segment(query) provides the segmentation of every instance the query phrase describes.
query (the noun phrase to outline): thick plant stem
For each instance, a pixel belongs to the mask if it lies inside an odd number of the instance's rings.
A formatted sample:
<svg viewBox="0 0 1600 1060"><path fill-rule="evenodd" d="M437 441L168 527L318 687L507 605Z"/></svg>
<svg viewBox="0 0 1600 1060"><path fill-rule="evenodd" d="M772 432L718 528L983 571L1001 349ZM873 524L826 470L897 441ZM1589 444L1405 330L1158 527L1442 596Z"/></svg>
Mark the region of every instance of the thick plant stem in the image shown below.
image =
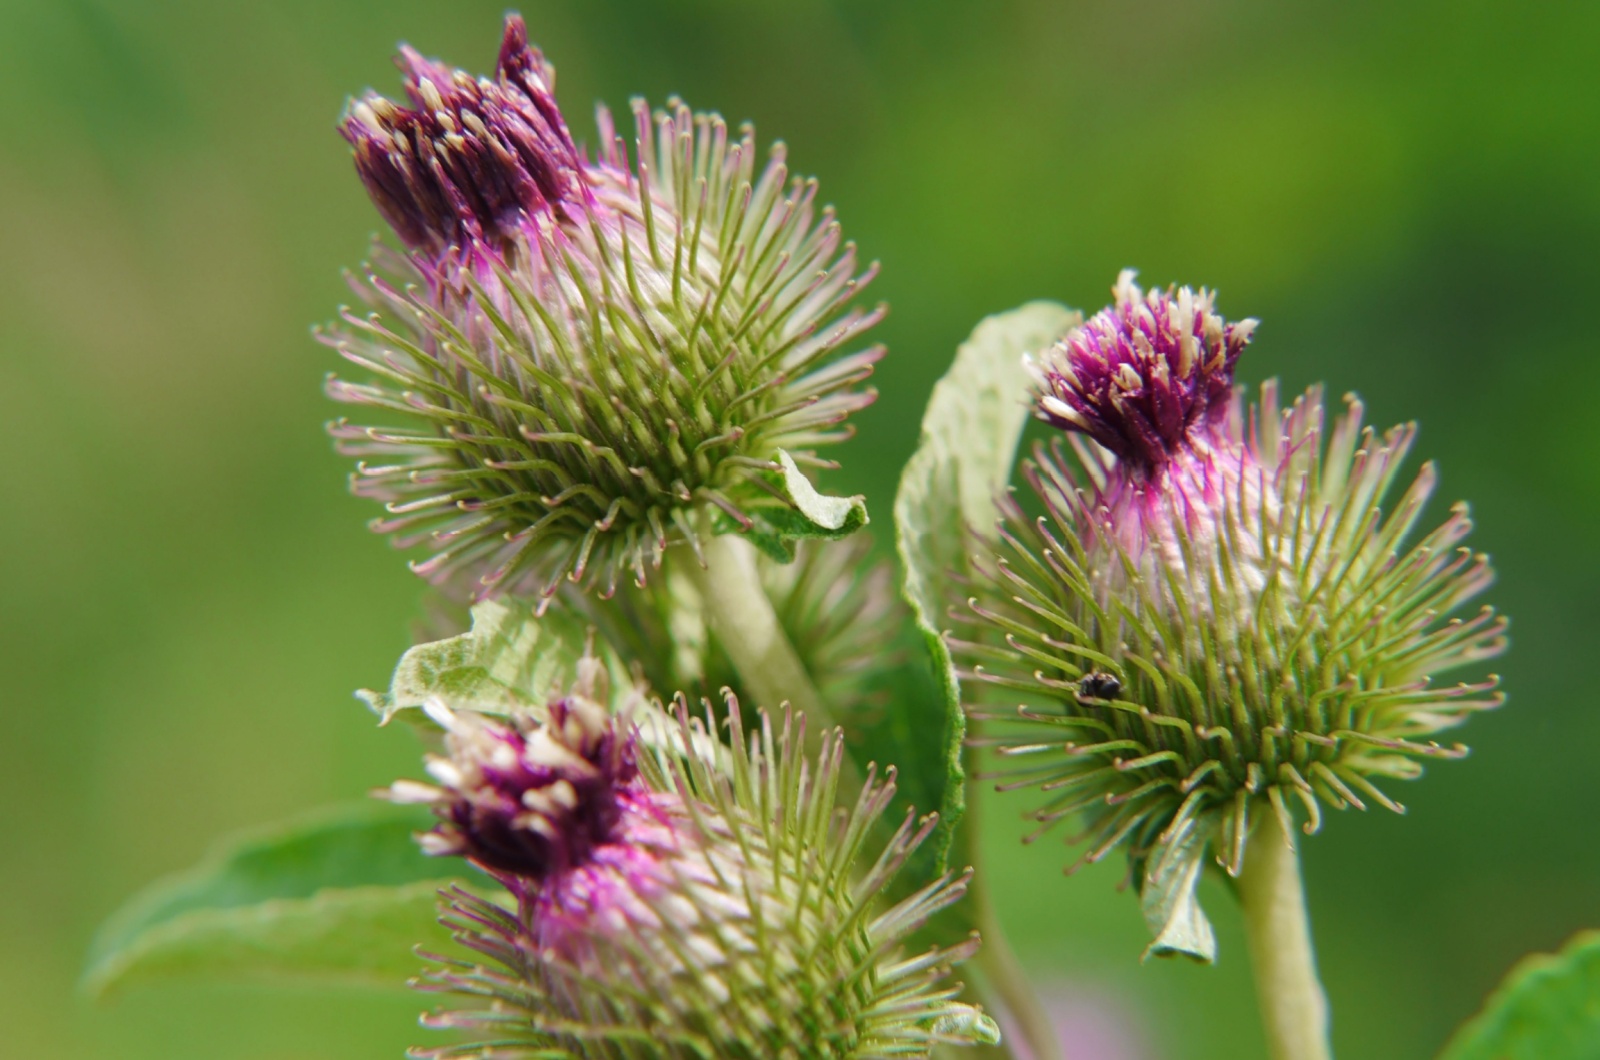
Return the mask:
<svg viewBox="0 0 1600 1060"><path fill-rule="evenodd" d="M806 668L793 648L761 583L752 545L734 534L710 537L701 544L705 567L691 561L686 564L707 607L711 623L746 688L760 706L774 711L785 701L808 718L808 729L814 738L832 724L832 717Z"/></svg>
<svg viewBox="0 0 1600 1060"><path fill-rule="evenodd" d="M1249 947L1270 1055L1276 1060L1331 1060L1328 1004L1317 974L1297 854L1277 815L1264 815L1250 835L1238 887L1244 911Z"/></svg>

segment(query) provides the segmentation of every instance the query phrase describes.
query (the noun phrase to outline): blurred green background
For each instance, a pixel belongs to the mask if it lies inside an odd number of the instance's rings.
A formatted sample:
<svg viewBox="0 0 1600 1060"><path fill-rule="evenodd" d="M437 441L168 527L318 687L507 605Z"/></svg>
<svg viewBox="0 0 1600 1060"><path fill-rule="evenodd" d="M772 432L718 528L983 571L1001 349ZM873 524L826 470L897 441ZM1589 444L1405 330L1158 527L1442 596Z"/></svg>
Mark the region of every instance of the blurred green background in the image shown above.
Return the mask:
<svg viewBox="0 0 1600 1060"><path fill-rule="evenodd" d="M1600 923L1600 714L1593 694L1600 600L1600 5L1469 2L858 2L529 2L521 10L561 72L560 93L576 133L592 139L591 101L675 94L784 138L883 273L875 294L891 302L881 396L827 487L868 493L880 532L929 387L978 317L1041 296L1096 309L1118 270L1220 288L1223 311L1264 320L1242 374L1361 392L1380 424L1418 417L1448 500L1470 497L1502 577L1492 599L1515 618L1507 709L1470 727L1474 754L1401 791L1409 816L1341 815L1305 849L1311 902L1340 1055L1371 1060L1428 1056L1518 956ZM367 86L395 92L394 43L487 71L497 46L501 3L7 0L0 4L0 448L0 667L7 693L0 719L0 1052L9 1057L300 1060L385 1058L420 1040L414 998L209 985L145 990L102 1008L72 994L93 927L136 887L193 861L219 833L351 797L416 766L409 736L376 729L349 690L385 682L422 594L397 557L367 531L320 425L332 412L318 388L333 359L306 334L345 297L338 269L359 261L376 221L332 127L344 97ZM1250 1058L1262 1055L1241 937L1226 895L1208 894L1222 936L1219 966L1138 965L1144 934L1134 900L1112 890L1117 868L1064 880L1058 843L1020 851L1010 805L989 806L995 886L1024 957L1048 984L1084 1060Z"/></svg>

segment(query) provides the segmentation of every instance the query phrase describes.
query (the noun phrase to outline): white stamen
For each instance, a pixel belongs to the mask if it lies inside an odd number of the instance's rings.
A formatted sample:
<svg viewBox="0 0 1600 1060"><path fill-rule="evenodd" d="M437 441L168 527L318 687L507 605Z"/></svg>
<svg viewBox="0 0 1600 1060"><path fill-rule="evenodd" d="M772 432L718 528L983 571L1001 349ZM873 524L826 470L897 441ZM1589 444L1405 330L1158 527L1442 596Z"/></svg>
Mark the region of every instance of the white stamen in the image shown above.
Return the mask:
<svg viewBox="0 0 1600 1060"><path fill-rule="evenodd" d="M464 775L460 768L451 760L437 756L430 756L425 765L426 771L446 787L458 789L464 786Z"/></svg>
<svg viewBox="0 0 1600 1060"><path fill-rule="evenodd" d="M1137 274L1137 270L1129 268L1120 271L1116 282L1113 288L1113 292L1116 303L1120 306L1138 301L1142 294L1141 289L1134 281Z"/></svg>
<svg viewBox="0 0 1600 1060"><path fill-rule="evenodd" d="M551 737L547 729L540 729L529 737L524 754L527 760L532 763L573 772L585 777L598 775L598 771L594 765Z"/></svg>
<svg viewBox="0 0 1600 1060"><path fill-rule="evenodd" d="M457 720L455 713L439 698L434 697L425 701L422 706L423 711L428 717L447 731L454 731Z"/></svg>
<svg viewBox="0 0 1600 1060"><path fill-rule="evenodd" d="M522 803L526 808L542 815L548 815L554 811L569 810L576 806L578 801L575 790L567 780L561 780L544 788L533 788L523 792Z"/></svg>
<svg viewBox="0 0 1600 1060"><path fill-rule="evenodd" d="M459 854L465 852L461 842L435 832L425 832L417 836L417 842L424 853L430 856L446 856Z"/></svg>
<svg viewBox="0 0 1600 1060"><path fill-rule="evenodd" d="M383 797L392 802L400 804L424 804L437 802L444 797L444 791L437 787L419 782L403 779L396 781L383 792Z"/></svg>
<svg viewBox="0 0 1600 1060"><path fill-rule="evenodd" d="M441 94L429 78L419 78L418 87L418 93L430 109L435 111L444 109Z"/></svg>
<svg viewBox="0 0 1600 1060"><path fill-rule="evenodd" d="M1048 413L1056 417L1076 425L1086 430L1090 427L1089 421L1079 412L1052 395L1043 395L1041 399L1041 407Z"/></svg>

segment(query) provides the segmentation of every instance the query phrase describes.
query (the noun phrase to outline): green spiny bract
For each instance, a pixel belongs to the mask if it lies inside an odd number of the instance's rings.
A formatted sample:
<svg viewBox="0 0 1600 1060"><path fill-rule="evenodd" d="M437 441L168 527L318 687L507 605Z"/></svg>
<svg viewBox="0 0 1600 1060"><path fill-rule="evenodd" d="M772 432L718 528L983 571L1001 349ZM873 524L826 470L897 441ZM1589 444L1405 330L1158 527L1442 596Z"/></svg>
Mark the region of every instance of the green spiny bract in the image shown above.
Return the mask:
<svg viewBox="0 0 1600 1060"><path fill-rule="evenodd" d="M1124 460L1078 432L1037 447L1023 468L1027 500L1045 513L1032 519L1014 494L1001 501L997 548L976 557L977 577L956 648L970 683L1025 700L1012 711L978 708L974 716L999 727L981 741L997 749L1001 789L1033 788L1049 796L1032 814L1043 832L1065 817L1082 818L1089 863L1126 844L1134 878L1142 886L1210 850L1229 873L1238 875L1253 815L1269 808L1288 826L1299 806L1307 834L1319 828L1324 806L1402 809L1375 781L1416 778L1427 760L1461 757L1466 750L1431 738L1500 703L1496 678L1435 688L1432 678L1501 653L1506 622L1487 607L1463 619L1455 614L1493 580L1486 556L1457 547L1471 527L1463 504L1441 525L1411 542L1436 476L1427 463L1387 515L1381 508L1415 439L1414 424L1375 434L1356 400L1325 436L1322 392L1314 388L1281 413L1274 383L1247 412L1241 393L1214 402L1177 372L1149 368L1161 357L1183 358L1169 323L1202 343L1190 366L1205 365L1204 336L1226 334L1205 295L1141 295L1129 276L1114 319L1103 314L1064 340L1037 371L1042 389L1117 416L1129 408L1165 410L1180 427L1158 459ZM1185 421L1185 394L1211 404Z"/></svg>
<svg viewBox="0 0 1600 1060"><path fill-rule="evenodd" d="M882 348L841 355L883 312L847 306L876 269L861 271L829 208L817 207L815 181L790 177L781 144L758 172L753 130L731 137L723 120L674 103L662 113L635 102L634 160L601 108L599 156L589 162L572 145L551 94L554 74L511 19L496 80L479 80L405 52L412 110L372 97L353 104L344 127L372 196L409 246L407 255L380 248L355 290L371 312L349 312L321 338L374 377L373 383L329 381L334 399L391 413L406 426L332 425L343 450L361 459L352 488L385 504L390 514L373 525L404 547L426 545L433 553L413 567L438 583L548 597L565 578L611 593L623 577L641 583L673 543L696 541L708 529L749 529L791 503L774 478L780 449L809 467L828 466L813 450L848 436L845 419L875 396L862 386Z"/></svg>
<svg viewBox="0 0 1600 1060"><path fill-rule="evenodd" d="M907 818L874 861L862 864L870 836L893 795L893 779L867 782L851 808L835 805L844 743L835 732L814 761L804 757L802 724L788 722L776 733L765 715L747 740L731 697L727 718L733 738L723 749L707 737L715 718L692 722L680 699L677 750L640 755L642 782L628 796L614 830L587 865L537 881L497 873L513 898L510 907L456 888L444 894L445 920L474 959L442 958L421 986L480 1001L484 1007L439 1012L424 1019L431 1027L464 1029L479 1041L419 1052L428 1057L659 1058L710 1060L925 1057L935 1045L995 1042L998 1032L983 1012L957 1001L948 971L976 949L977 940L908 957L901 951L906 938L963 894L967 877L937 879L891 908L878 908L876 900L934 823Z"/></svg>

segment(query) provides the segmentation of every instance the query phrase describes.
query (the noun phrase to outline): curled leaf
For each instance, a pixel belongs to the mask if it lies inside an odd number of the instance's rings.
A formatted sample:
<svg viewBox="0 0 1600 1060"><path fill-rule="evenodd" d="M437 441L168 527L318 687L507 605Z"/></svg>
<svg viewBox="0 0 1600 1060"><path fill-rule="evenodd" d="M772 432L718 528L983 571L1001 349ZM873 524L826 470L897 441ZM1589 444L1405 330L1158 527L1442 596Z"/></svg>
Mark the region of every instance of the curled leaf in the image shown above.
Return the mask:
<svg viewBox="0 0 1600 1060"><path fill-rule="evenodd" d="M780 563L792 562L796 554L796 542L811 539L836 539L846 537L869 523L864 497L859 495L846 497L826 495L817 490L787 451L779 449L777 453L779 469L772 477L772 490L789 501L787 505L753 508L749 514L749 525L741 526L725 513L719 513L713 524L716 533L741 533L762 553Z"/></svg>
<svg viewBox="0 0 1600 1060"><path fill-rule="evenodd" d="M1206 857L1207 833L1190 821L1179 835L1173 837L1153 851L1147 859L1140 893L1142 911L1154 939L1144 952L1144 958L1182 955L1209 964L1215 961L1216 941L1212 926L1200 906L1196 892Z"/></svg>

